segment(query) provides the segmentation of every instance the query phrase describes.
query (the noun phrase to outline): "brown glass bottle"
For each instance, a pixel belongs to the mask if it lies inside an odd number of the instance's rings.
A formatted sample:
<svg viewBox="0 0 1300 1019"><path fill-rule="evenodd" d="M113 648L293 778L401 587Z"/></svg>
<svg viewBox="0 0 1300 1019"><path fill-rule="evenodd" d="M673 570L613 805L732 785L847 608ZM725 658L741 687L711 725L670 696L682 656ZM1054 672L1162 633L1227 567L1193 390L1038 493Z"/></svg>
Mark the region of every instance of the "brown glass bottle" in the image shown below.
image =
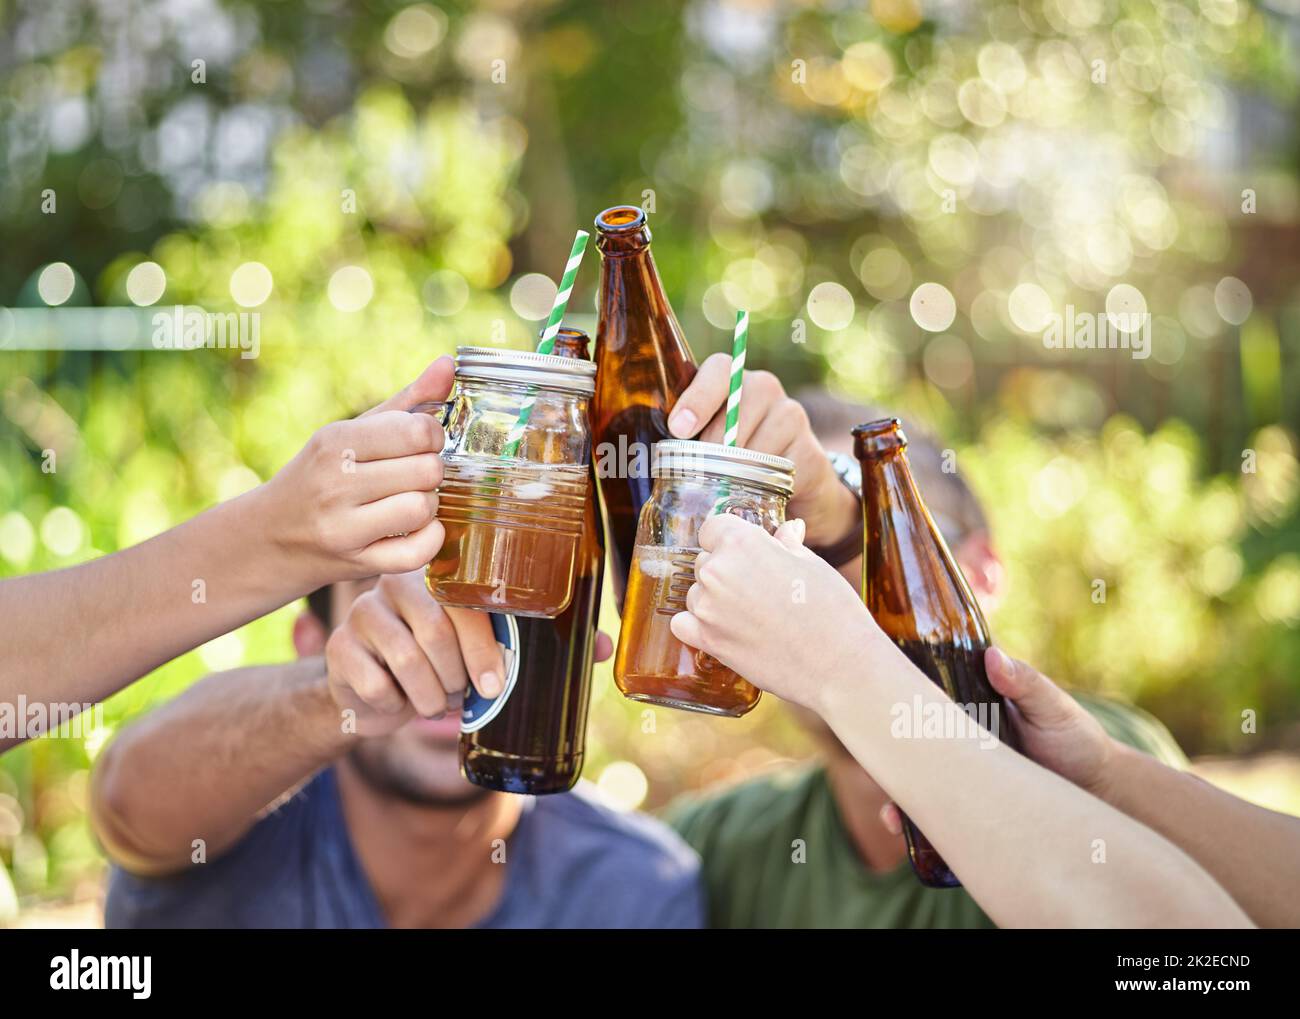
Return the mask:
<svg viewBox="0 0 1300 1019"><path fill-rule="evenodd" d="M604 560L604 534L595 483L589 484L585 515L578 550L573 596L567 609L553 619L492 614L493 627L507 657L506 693L490 701L469 690L462 711L460 761L463 774L474 784L501 791L533 795L562 792L574 787L582 770ZM560 329L553 352L557 355L590 359L587 335L578 329Z"/></svg>
<svg viewBox="0 0 1300 1019"><path fill-rule="evenodd" d="M888 419L854 427L855 453L861 465L864 522L863 601L881 628L925 674L1001 739L1018 750L1019 746L1003 700L988 682L983 655L990 642L989 631L978 604L924 504L913 479L905 451L907 441L898 419ZM909 819L903 818L910 863L921 882L932 887L956 887L960 882L937 851Z"/></svg>
<svg viewBox="0 0 1300 1019"><path fill-rule="evenodd" d="M667 299L649 248L651 237L644 212L635 206L618 206L604 211L596 218L597 246L602 256L596 348L597 372L595 394L591 405L593 449L592 456L608 526L615 594L621 610L632 557L639 515L652 490L649 453L654 443L669 436L667 418L678 397L694 378L697 365Z"/></svg>

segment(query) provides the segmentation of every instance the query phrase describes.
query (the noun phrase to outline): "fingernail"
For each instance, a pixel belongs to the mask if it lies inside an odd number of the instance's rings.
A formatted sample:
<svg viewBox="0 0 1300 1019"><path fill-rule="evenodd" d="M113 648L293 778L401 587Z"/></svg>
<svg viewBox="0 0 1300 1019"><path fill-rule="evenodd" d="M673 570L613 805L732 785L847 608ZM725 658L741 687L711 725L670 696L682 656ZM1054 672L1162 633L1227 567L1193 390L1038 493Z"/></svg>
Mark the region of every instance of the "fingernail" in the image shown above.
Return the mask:
<svg viewBox="0 0 1300 1019"><path fill-rule="evenodd" d="M481 674L479 682L479 686L484 696L490 697L494 697L498 695L501 688L499 679L496 673L491 671Z"/></svg>
<svg viewBox="0 0 1300 1019"><path fill-rule="evenodd" d="M1002 672L1004 675L1009 674L1013 671L1013 666L1010 658L999 648L994 646L989 649L993 654L996 660L998 671Z"/></svg>
<svg viewBox="0 0 1300 1019"><path fill-rule="evenodd" d="M792 528L794 535L799 542L803 543L806 533L806 522L801 518L795 518L792 522Z"/></svg>
<svg viewBox="0 0 1300 1019"><path fill-rule="evenodd" d="M669 418L669 430L676 436L680 438L688 438L694 434L698 421L696 414L688 408L683 408L672 413Z"/></svg>

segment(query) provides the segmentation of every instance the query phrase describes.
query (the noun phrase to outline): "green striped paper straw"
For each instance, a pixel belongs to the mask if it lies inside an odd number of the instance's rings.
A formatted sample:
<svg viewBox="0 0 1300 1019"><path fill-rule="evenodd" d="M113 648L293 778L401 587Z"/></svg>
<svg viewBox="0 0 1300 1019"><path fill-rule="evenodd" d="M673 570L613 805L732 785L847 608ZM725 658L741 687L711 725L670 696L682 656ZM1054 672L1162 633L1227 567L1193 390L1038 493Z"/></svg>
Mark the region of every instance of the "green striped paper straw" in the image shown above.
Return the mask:
<svg viewBox="0 0 1300 1019"><path fill-rule="evenodd" d="M586 247L589 235L586 231L578 230L575 237L547 324L542 333L536 353L548 355L552 353L555 343ZM507 436L507 442L501 454L506 457L516 457L536 399L534 394L528 396L521 405L518 418Z"/></svg>
<svg viewBox="0 0 1300 1019"><path fill-rule="evenodd" d="M749 316L747 311L741 310L737 314L733 343L728 396L726 411L723 444L730 447L736 446L738 437L739 414L743 385L743 374L746 356ZM724 481L720 495L713 507L711 515L719 514L730 494L729 488Z"/></svg>
<svg viewBox="0 0 1300 1019"><path fill-rule="evenodd" d="M749 320L748 311L737 311L733 343L728 398L725 422L724 445L735 446L738 438L739 409L741 399Z"/></svg>

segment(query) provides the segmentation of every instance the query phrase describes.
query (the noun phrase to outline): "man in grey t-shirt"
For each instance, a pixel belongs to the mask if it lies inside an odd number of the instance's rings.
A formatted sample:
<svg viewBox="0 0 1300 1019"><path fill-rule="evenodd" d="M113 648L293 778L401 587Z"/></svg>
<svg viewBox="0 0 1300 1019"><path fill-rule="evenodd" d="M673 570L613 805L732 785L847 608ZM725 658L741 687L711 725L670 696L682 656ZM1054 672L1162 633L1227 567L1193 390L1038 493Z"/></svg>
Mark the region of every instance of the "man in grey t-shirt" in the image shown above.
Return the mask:
<svg viewBox="0 0 1300 1019"><path fill-rule="evenodd" d="M394 692L415 687L411 663L393 664L414 647L444 677L481 656L439 613L418 572L368 585L339 584L315 596L293 632L300 659L287 665L246 668L204 680L124 731L99 759L92 785L91 817L100 840L117 865L110 879L106 918L109 927L701 927L705 912L697 857L677 836L655 820L614 811L587 788L536 799L493 792L469 784L458 771L459 703L440 718L421 717L396 698L382 711L373 664L386 662ZM326 664L324 652L332 618L341 621Z"/></svg>

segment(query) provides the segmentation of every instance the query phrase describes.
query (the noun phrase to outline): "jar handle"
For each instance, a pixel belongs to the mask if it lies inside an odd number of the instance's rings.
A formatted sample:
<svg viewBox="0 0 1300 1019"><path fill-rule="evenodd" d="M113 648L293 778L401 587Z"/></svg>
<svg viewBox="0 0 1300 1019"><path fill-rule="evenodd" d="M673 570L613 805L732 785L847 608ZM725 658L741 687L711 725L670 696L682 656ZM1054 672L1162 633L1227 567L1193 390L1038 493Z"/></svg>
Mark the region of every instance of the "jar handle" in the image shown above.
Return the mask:
<svg viewBox="0 0 1300 1019"><path fill-rule="evenodd" d="M728 514L739 517L747 522L762 526L763 521L761 512L751 504L735 497L722 497L714 506L710 515Z"/></svg>
<svg viewBox="0 0 1300 1019"><path fill-rule="evenodd" d="M423 413L435 416L441 426L446 427L453 401L430 401L418 404L411 408L409 413Z"/></svg>

